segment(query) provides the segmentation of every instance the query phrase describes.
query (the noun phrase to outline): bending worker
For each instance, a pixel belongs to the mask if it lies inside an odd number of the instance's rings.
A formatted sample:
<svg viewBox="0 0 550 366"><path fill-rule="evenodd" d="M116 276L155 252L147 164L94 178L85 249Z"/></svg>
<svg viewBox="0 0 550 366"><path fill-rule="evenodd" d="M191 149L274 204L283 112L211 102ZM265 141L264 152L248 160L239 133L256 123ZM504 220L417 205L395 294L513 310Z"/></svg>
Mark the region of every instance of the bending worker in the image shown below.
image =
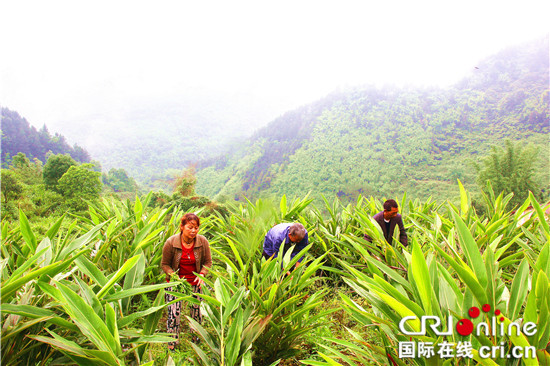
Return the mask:
<svg viewBox="0 0 550 366"><path fill-rule="evenodd" d="M263 246L263 257L267 259L277 257L282 243L285 242L285 248L289 248L291 245L295 245L291 257L292 258L308 245L308 232L302 224L298 223L282 223L271 228L266 235Z"/></svg>
<svg viewBox="0 0 550 366"><path fill-rule="evenodd" d="M373 219L378 223L382 230L385 238L387 242L391 245L393 240L393 236L396 225L399 227L399 240L402 245L407 246L408 244L408 239L403 223L402 216L397 212L399 211L397 201L390 199L385 201L383 205L384 211L380 212L373 216ZM372 238L365 234L364 239L372 243Z"/></svg>

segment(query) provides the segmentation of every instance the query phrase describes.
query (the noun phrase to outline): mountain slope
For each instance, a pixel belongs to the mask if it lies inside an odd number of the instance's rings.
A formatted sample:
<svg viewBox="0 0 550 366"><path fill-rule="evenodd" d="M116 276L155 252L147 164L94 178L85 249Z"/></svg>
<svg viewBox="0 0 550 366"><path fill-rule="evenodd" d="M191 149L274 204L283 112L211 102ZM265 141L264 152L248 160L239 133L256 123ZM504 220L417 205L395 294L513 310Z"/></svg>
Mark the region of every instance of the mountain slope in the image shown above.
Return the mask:
<svg viewBox="0 0 550 366"><path fill-rule="evenodd" d="M0 108L0 116L2 136L1 141L3 167L10 163L12 157L21 152L31 159L36 158L45 163L47 159L46 154L51 151L54 154L68 154L77 161L82 162L90 162L90 157L87 151L78 145L70 146L67 142L64 136L57 133L52 136L45 125L38 131L16 112L5 108Z"/></svg>
<svg viewBox="0 0 550 366"><path fill-rule="evenodd" d="M197 189L199 193L220 198L246 196L252 198L264 195L302 195L313 190L314 195L331 194L352 198L359 194L383 196L400 195L405 191L414 197L428 197L446 198L456 194L456 178L471 186L475 181L471 161L485 154L491 144L499 144L506 138L532 143L541 147L540 171L543 184L549 186L548 140L549 122L548 38L506 50L481 62L471 75L452 88L423 90L367 87L331 95L321 101L286 114L259 131L243 148L228 156L211 160L199 167Z"/></svg>

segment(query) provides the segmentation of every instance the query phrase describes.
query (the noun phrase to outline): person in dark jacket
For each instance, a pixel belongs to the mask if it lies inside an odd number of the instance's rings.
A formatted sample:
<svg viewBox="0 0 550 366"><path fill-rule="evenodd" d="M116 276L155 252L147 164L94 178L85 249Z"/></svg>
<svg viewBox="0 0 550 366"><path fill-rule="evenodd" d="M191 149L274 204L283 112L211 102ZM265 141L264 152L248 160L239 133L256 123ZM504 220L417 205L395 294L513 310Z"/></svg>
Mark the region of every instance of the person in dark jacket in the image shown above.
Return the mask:
<svg viewBox="0 0 550 366"><path fill-rule="evenodd" d="M408 244L408 239L403 223L402 216L397 212L399 211L397 201L390 199L385 201L383 205L384 211L378 213L372 218L378 223L382 230L385 238L387 242L391 245L393 241L393 236L396 226L400 227L399 228L399 240L402 245L407 246ZM365 234L364 238L368 241L372 243L372 238Z"/></svg>
<svg viewBox="0 0 550 366"><path fill-rule="evenodd" d="M298 223L282 223L271 228L265 236L263 247L263 257L267 259L277 257L282 243L285 242L285 248L288 249L291 245L295 245L294 249L291 255L292 258L308 245L308 232L302 224ZM297 265L301 262L301 258Z"/></svg>

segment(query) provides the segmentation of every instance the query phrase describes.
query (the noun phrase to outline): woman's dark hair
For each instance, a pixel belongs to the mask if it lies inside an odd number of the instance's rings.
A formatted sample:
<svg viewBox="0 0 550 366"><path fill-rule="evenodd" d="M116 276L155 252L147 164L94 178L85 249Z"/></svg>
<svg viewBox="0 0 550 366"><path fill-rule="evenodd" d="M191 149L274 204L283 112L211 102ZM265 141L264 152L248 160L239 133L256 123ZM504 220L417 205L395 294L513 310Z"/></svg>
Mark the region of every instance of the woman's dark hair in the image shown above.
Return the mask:
<svg viewBox="0 0 550 366"><path fill-rule="evenodd" d="M195 221L199 227L200 225L200 219L196 214L192 213L187 213L181 218L180 223L180 227L186 225L188 222Z"/></svg>

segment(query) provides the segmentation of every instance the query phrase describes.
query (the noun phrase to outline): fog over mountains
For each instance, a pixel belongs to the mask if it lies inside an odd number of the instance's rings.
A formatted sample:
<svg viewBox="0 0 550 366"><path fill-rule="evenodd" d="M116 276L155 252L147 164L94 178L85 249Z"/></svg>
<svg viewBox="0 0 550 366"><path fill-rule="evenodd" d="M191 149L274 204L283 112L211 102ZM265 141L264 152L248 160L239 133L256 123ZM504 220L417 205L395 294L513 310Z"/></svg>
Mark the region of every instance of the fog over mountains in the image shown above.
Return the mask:
<svg viewBox="0 0 550 366"><path fill-rule="evenodd" d="M509 48L481 61L471 75L451 88L431 88L361 87L332 94L315 103L290 111L259 131L235 153L221 156L202 166L198 174L198 192L212 197L238 199L244 196L250 198L272 195L302 196L310 192L318 198L321 194L353 199L359 195L387 196L408 194L413 197L424 198L431 196L442 199L454 196L457 178L469 187L475 184L476 173L473 164L487 154L492 145L500 145L507 139L533 144L540 149L537 171L542 187L550 188L550 146L547 141L550 130L549 54L548 38Z"/></svg>
<svg viewBox="0 0 550 366"><path fill-rule="evenodd" d="M391 111L393 103L403 103L413 121L428 118L439 111L450 110L456 106L469 110L467 118L480 118L505 128L511 126L502 121L522 118L514 108L503 107L505 102L536 109L533 100L540 99L540 87L547 78L548 37L504 50L493 56L482 59L465 74L462 81L450 87L376 86L371 85L341 88L316 101L299 105L292 95L293 85L288 85L289 97L285 98L256 93L253 89L246 92L213 91L196 87L166 97L148 98L144 96L119 97L111 90L105 93L103 104L95 112L91 110L82 120L69 118L71 112L68 104L67 121L59 121L62 131L52 130L65 136L70 143L77 143L88 151L93 159L100 161L104 171L114 168L124 168L144 187L157 188L155 181L163 181L176 171L180 171L191 164L198 164L201 169L212 164L225 167L249 159L250 153L255 156L247 167L227 171L221 176L199 174L198 188L201 192L210 195L255 195L260 190L283 193L282 182L274 181L279 188L274 190L270 182L287 168L281 163L289 160L311 138L317 127L318 119L330 112L334 106L346 103L363 93L357 103L364 106L355 112L360 119L373 113L371 106L380 109L378 119L402 123ZM472 102L464 102L464 98L479 98L496 110L510 112L509 116L492 121L494 114L468 107ZM458 162L451 176L468 180L468 175L462 162ZM360 182L356 182L340 193L352 196L363 189ZM385 103L382 107L371 101L365 104L364 94ZM337 114L330 119L337 125L349 117ZM280 137L295 128L299 130L295 136ZM418 103L429 106L430 110L414 107ZM320 140L317 144L334 145L334 142ZM461 118L459 112L454 116L440 117L446 119ZM39 121L29 119L30 124L42 126ZM273 150L273 133L279 147ZM523 138L505 133L501 137ZM259 151L266 148L261 158L257 161ZM255 150L263 137L263 148ZM482 145L479 151L486 151L489 145ZM220 180L232 183L220 186ZM358 149L357 154L371 154ZM498 98L493 98L496 90L500 93ZM341 140L353 137L343 134ZM371 186L372 193L381 193ZM326 192L340 191L334 187ZM452 184L447 175L444 180ZM25 118L24 111L17 111ZM422 191L429 192L425 186Z"/></svg>
<svg viewBox="0 0 550 366"><path fill-rule="evenodd" d="M166 169L181 169L190 162L212 157L223 151L226 143L235 143L287 112L321 99L337 90L346 90L364 85L432 88L447 88L474 71L480 60L502 49L546 34L550 4L543 0L534 0L520 5L514 2L464 0L456 4L429 0L389 3L354 0L338 3L311 1L280 1L276 4L241 1L185 2L170 0L155 4L98 1L88 4L66 1L47 3L32 0L28 2L8 2L2 7L6 17L0 24L0 33L9 35L3 45L10 53L0 61L0 104L25 118L39 130L45 124L50 132L64 135L70 143L84 147L108 169L112 167L126 168L142 183L163 175Z"/></svg>

